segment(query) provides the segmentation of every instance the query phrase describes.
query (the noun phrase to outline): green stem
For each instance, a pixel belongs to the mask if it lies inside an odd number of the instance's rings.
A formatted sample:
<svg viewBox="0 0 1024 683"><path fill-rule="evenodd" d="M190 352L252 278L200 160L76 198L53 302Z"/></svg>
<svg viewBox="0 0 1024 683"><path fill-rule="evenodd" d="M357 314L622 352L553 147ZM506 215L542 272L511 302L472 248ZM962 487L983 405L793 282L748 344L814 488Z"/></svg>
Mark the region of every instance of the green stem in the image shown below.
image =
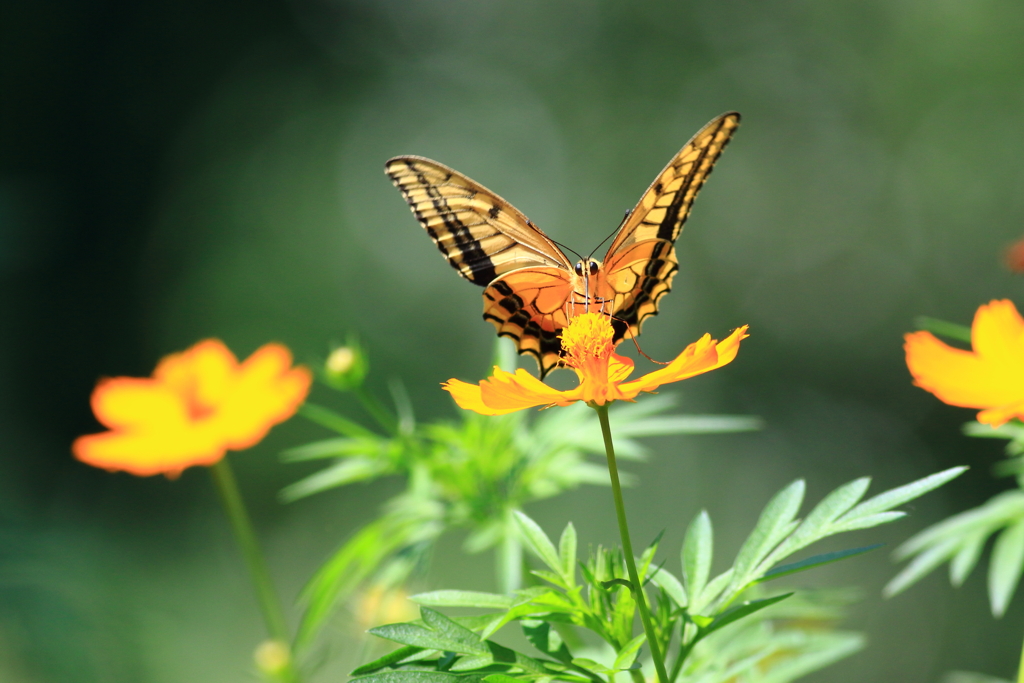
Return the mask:
<svg viewBox="0 0 1024 683"><path fill-rule="evenodd" d="M364 407L384 430L392 434L398 434L398 424L394 417L366 390L365 386L361 385L354 389L354 392Z"/></svg>
<svg viewBox="0 0 1024 683"><path fill-rule="evenodd" d="M1024 683L1024 648L1022 648L1021 659L1017 679L1017 683Z"/></svg>
<svg viewBox="0 0 1024 683"><path fill-rule="evenodd" d="M249 570L256 596L270 637L287 647L290 642L290 637L283 613L260 548L254 528L238 487L236 479L225 457L209 468L224 509ZM282 680L299 680L290 661Z"/></svg>
<svg viewBox="0 0 1024 683"><path fill-rule="evenodd" d="M607 405L592 405L598 414L602 430L618 523L624 555L630 580L634 588L633 593L639 609L641 619L660 683L668 683L669 680L649 611L646 603L644 590L637 571L629 533L609 421Z"/></svg>

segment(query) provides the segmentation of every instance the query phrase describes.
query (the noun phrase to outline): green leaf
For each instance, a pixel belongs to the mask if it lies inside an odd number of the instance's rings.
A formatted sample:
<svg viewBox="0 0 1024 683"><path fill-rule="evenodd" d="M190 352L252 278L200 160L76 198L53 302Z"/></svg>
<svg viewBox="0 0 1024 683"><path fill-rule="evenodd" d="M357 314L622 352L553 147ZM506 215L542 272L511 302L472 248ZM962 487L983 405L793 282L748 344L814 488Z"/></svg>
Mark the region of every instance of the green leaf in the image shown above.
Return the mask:
<svg viewBox="0 0 1024 683"><path fill-rule="evenodd" d="M532 645L542 652L566 663L571 662L572 656L559 634L551 628L551 624L545 621L535 620L523 620L520 625L526 637Z"/></svg>
<svg viewBox="0 0 1024 683"><path fill-rule="evenodd" d="M963 434L973 437L982 438L1015 439L1020 439L1024 438L1024 424L1014 421L1006 423L998 427L973 421L964 424L961 429Z"/></svg>
<svg viewBox="0 0 1024 683"><path fill-rule="evenodd" d="M488 675L483 679L484 683L523 683L523 679L510 676L498 673Z"/></svg>
<svg viewBox="0 0 1024 683"><path fill-rule="evenodd" d="M559 554L561 562L561 573L565 580L567 587L571 587L575 585L575 570L577 558L577 534L571 520L566 526L561 536L559 546Z"/></svg>
<svg viewBox="0 0 1024 683"><path fill-rule="evenodd" d="M410 541L411 535L423 526L419 520L384 516L363 527L324 563L303 590L301 598L306 605L296 639L296 650L300 652L311 645L317 634L340 600L351 593L358 584L369 576L387 556Z"/></svg>
<svg viewBox="0 0 1024 683"><path fill-rule="evenodd" d="M341 462L318 472L297 482L287 486L280 491L279 496L284 502L293 502L301 498L333 488L372 478L388 470L389 463L359 458L353 458Z"/></svg>
<svg viewBox="0 0 1024 683"><path fill-rule="evenodd" d="M751 574L765 557L787 535L793 530L794 519L802 502L805 489L804 480L796 480L778 493L771 499L760 516L757 524L742 546L733 565L735 572L730 586L742 587L752 578Z"/></svg>
<svg viewBox="0 0 1024 683"><path fill-rule="evenodd" d="M530 573L561 588L569 588L565 584L564 578L560 572L553 572L545 570L531 570Z"/></svg>
<svg viewBox="0 0 1024 683"><path fill-rule="evenodd" d="M764 428L764 422L760 417L746 416L712 415L673 415L647 418L626 423L616 422L615 438L643 437L661 435L725 433L755 431Z"/></svg>
<svg viewBox="0 0 1024 683"><path fill-rule="evenodd" d="M600 674L612 674L616 672L594 660L587 658L574 658L571 663L575 666Z"/></svg>
<svg viewBox="0 0 1024 683"><path fill-rule="evenodd" d="M491 651L479 636L436 611L426 607L421 607L421 614L425 627L417 624L407 623L384 625L370 629L369 633L392 641L427 649L455 652L461 654L488 655Z"/></svg>
<svg viewBox="0 0 1024 683"><path fill-rule="evenodd" d="M794 563L779 566L771 569L754 582L760 583L796 573L865 553L883 546L884 544L878 543L872 545L856 548L819 554Z"/></svg>
<svg viewBox="0 0 1024 683"><path fill-rule="evenodd" d="M758 683L789 683L828 666L863 649L867 642L861 634L838 632L817 635L809 638L804 634L803 646L809 650L791 657L786 657L777 663L772 665L766 675L759 679Z"/></svg>
<svg viewBox="0 0 1024 683"><path fill-rule="evenodd" d="M775 555L779 559L799 550L833 533L830 527L834 521L847 512L862 498L870 484L870 477L862 477L841 486L830 493L811 511L792 535L776 550Z"/></svg>
<svg viewBox="0 0 1024 683"><path fill-rule="evenodd" d="M649 573L649 580L664 591L675 604L679 607L686 607L688 603L687 594L681 582L670 572L663 567L659 567L654 571Z"/></svg>
<svg viewBox="0 0 1024 683"><path fill-rule="evenodd" d="M989 534L986 528L962 541L960 549L954 557L950 564L950 583L955 587L961 586L978 562Z"/></svg>
<svg viewBox="0 0 1024 683"><path fill-rule="evenodd" d="M561 561L557 551L551 541L538 524L524 513L516 510L514 514L527 545L550 569L560 574L562 569Z"/></svg>
<svg viewBox="0 0 1024 683"><path fill-rule="evenodd" d="M449 671L456 672L465 672L492 666L495 660L491 654L486 655L472 655L460 657L449 669Z"/></svg>
<svg viewBox="0 0 1024 683"><path fill-rule="evenodd" d="M914 320L915 327L920 330L925 330L937 335L942 336L958 341L967 343L971 343L971 328L969 327L935 318L926 316L917 316Z"/></svg>
<svg viewBox="0 0 1024 683"><path fill-rule="evenodd" d="M844 532L871 528L895 521L906 516L906 513L901 511L887 511L855 518L848 521L840 522L831 527L829 536Z"/></svg>
<svg viewBox="0 0 1024 683"><path fill-rule="evenodd" d="M959 671L950 671L941 679L941 683L1012 683L1008 680L973 672Z"/></svg>
<svg viewBox="0 0 1024 683"><path fill-rule="evenodd" d="M389 653L377 659L362 665L352 671L350 676L360 676L397 663L417 653L423 651L423 648L415 646L404 646Z"/></svg>
<svg viewBox="0 0 1024 683"><path fill-rule="evenodd" d="M717 616L710 625L706 627L703 631L702 637L714 632L732 623L781 601L795 594L791 592L770 598L748 601L732 607Z"/></svg>
<svg viewBox="0 0 1024 683"><path fill-rule="evenodd" d="M646 640L646 635L641 633L625 644L619 652L612 667L615 670L627 670L632 667L641 647Z"/></svg>
<svg viewBox="0 0 1024 683"><path fill-rule="evenodd" d="M392 670L361 677L357 679L360 683L476 683L485 679L486 674L482 673L459 674L439 671Z"/></svg>
<svg viewBox="0 0 1024 683"><path fill-rule="evenodd" d="M489 609L510 609L515 603L514 598L508 596L490 593L472 591L450 590L439 590L412 595L409 599L414 602L431 607L473 607Z"/></svg>
<svg viewBox="0 0 1024 683"><path fill-rule="evenodd" d="M458 652L483 654L482 641L475 633L441 613L427 607L421 607L421 617L426 626L454 642L462 644L465 648L473 648L466 650L459 650L452 648L446 648Z"/></svg>
<svg viewBox="0 0 1024 683"><path fill-rule="evenodd" d="M962 466L948 469L923 478L906 485L881 493L858 505L838 520L842 523L850 521L890 510L899 505L903 504L939 487L957 477L969 468Z"/></svg>
<svg viewBox="0 0 1024 683"><path fill-rule="evenodd" d="M379 438L373 432L325 407L306 402L298 409L298 413L304 417L331 430L350 437L365 437Z"/></svg>
<svg viewBox="0 0 1024 683"><path fill-rule="evenodd" d="M368 632L379 637L406 645L412 645L425 649L432 649L455 652L462 654L488 654L489 651L478 638L476 643L463 642L449 638L444 634L410 623L400 623L381 626L372 628Z"/></svg>
<svg viewBox="0 0 1024 683"><path fill-rule="evenodd" d="M885 597L891 597L898 594L918 581L939 565L951 558L956 551L958 544L957 539L950 539L921 553L886 585L882 592Z"/></svg>
<svg viewBox="0 0 1024 683"><path fill-rule="evenodd" d="M992 613L997 618L1003 615L1014 593L1024 568L1024 519L1004 530L999 536L994 544L989 567L989 594Z"/></svg>
<svg viewBox="0 0 1024 683"><path fill-rule="evenodd" d="M687 595L698 596L702 593L707 583L713 557L713 531L710 518L706 510L702 510L691 522L686 531L682 551L683 580Z"/></svg>
<svg viewBox="0 0 1024 683"><path fill-rule="evenodd" d="M905 559L926 548L951 538L959 539L985 529L988 534L1024 516L1024 491L1016 489L998 494L981 506L955 515L929 527L907 540L895 551L894 556L898 559Z"/></svg>
<svg viewBox="0 0 1024 683"><path fill-rule="evenodd" d="M518 605L508 610L505 614L498 615L482 630L481 637L488 638L503 627L512 621L525 617L531 617L556 611L561 612L566 612L566 609L561 609L547 604L539 605L532 602Z"/></svg>
<svg viewBox="0 0 1024 683"><path fill-rule="evenodd" d="M281 459L286 462L297 462L318 459L348 457L359 455L373 455L381 452L388 440L375 436L363 438L342 437L323 440L310 443L284 450L281 454Z"/></svg>
<svg viewBox="0 0 1024 683"><path fill-rule="evenodd" d="M734 569L730 568L710 581L699 596L689 595L690 601L688 606L688 610L691 615L702 613L707 605L717 598L731 581L734 574Z"/></svg>

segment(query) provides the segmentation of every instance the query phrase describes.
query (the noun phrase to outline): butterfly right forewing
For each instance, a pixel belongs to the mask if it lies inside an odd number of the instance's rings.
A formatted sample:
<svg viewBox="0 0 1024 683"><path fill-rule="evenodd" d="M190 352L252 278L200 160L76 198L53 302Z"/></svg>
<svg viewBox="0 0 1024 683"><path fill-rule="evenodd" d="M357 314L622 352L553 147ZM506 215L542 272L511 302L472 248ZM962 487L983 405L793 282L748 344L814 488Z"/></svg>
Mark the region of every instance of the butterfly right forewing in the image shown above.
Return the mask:
<svg viewBox="0 0 1024 683"><path fill-rule="evenodd" d="M655 179L626 220L609 249L604 262L607 297L612 300L611 309L617 339L638 335L644 319L657 313L659 299L671 289L671 282L678 268L674 245L688 217L698 193L739 124L740 114L729 112L715 118L691 138Z"/></svg>

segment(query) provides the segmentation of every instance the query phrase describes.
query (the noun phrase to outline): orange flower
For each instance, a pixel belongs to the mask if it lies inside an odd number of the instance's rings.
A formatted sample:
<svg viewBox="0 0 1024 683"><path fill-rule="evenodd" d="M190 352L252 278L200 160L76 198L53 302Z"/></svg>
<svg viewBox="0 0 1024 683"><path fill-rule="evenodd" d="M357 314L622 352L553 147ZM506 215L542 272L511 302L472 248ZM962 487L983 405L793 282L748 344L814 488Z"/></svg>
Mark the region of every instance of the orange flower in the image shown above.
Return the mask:
<svg viewBox="0 0 1024 683"><path fill-rule="evenodd" d="M921 331L905 335L906 362L916 385L934 394L945 403L956 406L982 409L977 418L979 422L998 426L1014 418L1024 418L1024 321L1011 301L994 301L977 309L971 331L972 351L953 348L940 341L929 332Z"/></svg>
<svg viewBox="0 0 1024 683"><path fill-rule="evenodd" d="M535 406L564 406L580 400L592 405L602 405L615 400L633 401L641 392L651 392L663 384L679 381L723 366L735 358L741 340L747 337L747 325L737 329L725 341L717 342L707 334L689 346L674 360L666 366L632 381L626 382L634 367L633 360L614 354L613 329L607 316L595 313L586 313L573 318L561 334L565 361L577 374L580 384L572 390L559 391L546 385L523 369L508 373L495 366L493 375L475 386L453 378L441 386L450 392L460 407L486 415L500 415Z"/></svg>
<svg viewBox="0 0 1024 683"><path fill-rule="evenodd" d="M226 450L247 449L262 440L272 426L290 418L303 402L311 384L311 373L304 367L291 368L292 356L287 348L278 344L265 344L241 364L219 339L201 341L188 350L162 358L151 378L118 377L99 381L90 399L94 414L110 431L78 437L71 447L76 458L91 465L113 471L123 470L142 477L162 473L172 478L191 465L212 465L224 457Z"/></svg>

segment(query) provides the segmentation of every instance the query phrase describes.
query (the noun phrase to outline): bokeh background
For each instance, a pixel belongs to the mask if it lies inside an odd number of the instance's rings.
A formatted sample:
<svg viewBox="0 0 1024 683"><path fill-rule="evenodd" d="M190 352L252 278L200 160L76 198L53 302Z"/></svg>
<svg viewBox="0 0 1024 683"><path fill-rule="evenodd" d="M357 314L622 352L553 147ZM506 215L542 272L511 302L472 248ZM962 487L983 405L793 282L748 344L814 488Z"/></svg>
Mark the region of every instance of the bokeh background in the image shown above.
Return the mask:
<svg viewBox="0 0 1024 683"><path fill-rule="evenodd" d="M701 506L711 510L723 558L732 555L771 493L798 476L807 477L811 502L844 481L867 474L889 487L955 464L971 464L970 473L915 505L908 520L850 540L896 542L1011 485L989 476L1002 443L963 438L958 425L972 417L912 387L902 359L901 336L919 313L967 324L980 302L1019 295L1024 283L1001 265L1002 250L1024 232L1024 6L1003 1L660 2L354 0L62 2L5 3L0 30L0 303L0 679L14 683L252 681L251 651L264 633L242 566L204 470L189 470L177 481L106 474L72 460L68 447L74 436L99 429L88 409L89 392L99 376L148 374L159 357L211 335L244 356L269 339L285 342L307 363L325 357L331 343L356 332L370 350L375 391L401 377L424 419L455 414L438 381L483 376L491 352L493 331L479 319L480 293L446 267L382 172L383 160L397 154L424 154L459 169L508 198L555 238L587 252L613 228L662 166L701 125L724 110L739 109L745 122L711 178L679 243L681 274L643 338L646 353L664 359L706 331L718 336L749 322L752 334L733 366L680 386L686 411L761 414L769 426L757 434L660 439L651 463L627 466L642 482L627 498L638 539L667 528L666 548L678 548L684 526ZM950 588L942 570L894 600L881 600L880 588L897 569L877 553L818 571L808 584L862 586L866 594L847 624L868 631L870 648L808 681L925 683L956 667L1010 677L1017 661L1024 620L1020 595L999 623L988 615L983 565L960 591ZM275 493L311 470L277 461L281 449L325 434L297 417L234 461L284 593L290 601L322 560L401 486L393 480L338 490L286 506ZM528 509L550 531L573 518L584 542L614 542L616 534L608 492L591 486ZM465 558L453 537L445 542L421 587L493 588L489 556ZM354 628L320 681L343 680L359 645Z"/></svg>

